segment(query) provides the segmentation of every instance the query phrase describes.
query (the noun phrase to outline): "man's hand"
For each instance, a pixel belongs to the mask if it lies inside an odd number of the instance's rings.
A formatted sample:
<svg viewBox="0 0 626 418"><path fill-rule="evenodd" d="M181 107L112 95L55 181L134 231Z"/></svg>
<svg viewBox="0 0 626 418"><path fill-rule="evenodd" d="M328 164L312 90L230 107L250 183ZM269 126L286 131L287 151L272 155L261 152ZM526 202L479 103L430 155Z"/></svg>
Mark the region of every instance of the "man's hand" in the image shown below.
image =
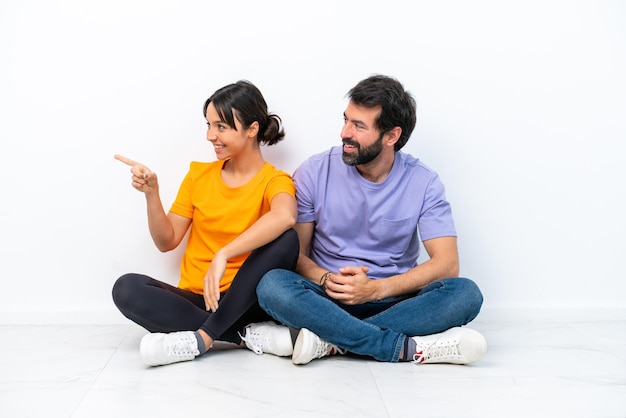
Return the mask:
<svg viewBox="0 0 626 418"><path fill-rule="evenodd" d="M353 305L364 303L376 299L375 293L377 288L376 281L368 278L367 273L370 269L362 265L358 267L348 266L340 269L338 273L330 275L325 283L326 293L331 297L344 304Z"/></svg>

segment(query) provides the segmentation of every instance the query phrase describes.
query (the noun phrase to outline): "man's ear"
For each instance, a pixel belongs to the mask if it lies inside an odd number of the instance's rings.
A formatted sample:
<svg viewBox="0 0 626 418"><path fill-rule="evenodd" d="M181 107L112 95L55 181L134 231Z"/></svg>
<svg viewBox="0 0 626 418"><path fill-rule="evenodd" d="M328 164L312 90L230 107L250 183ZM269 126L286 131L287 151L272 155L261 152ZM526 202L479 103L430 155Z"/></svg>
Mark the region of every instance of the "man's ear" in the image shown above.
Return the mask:
<svg viewBox="0 0 626 418"><path fill-rule="evenodd" d="M384 141L386 145L390 145L393 146L399 140L402 133L402 128L398 126L397 126L386 132L385 136Z"/></svg>

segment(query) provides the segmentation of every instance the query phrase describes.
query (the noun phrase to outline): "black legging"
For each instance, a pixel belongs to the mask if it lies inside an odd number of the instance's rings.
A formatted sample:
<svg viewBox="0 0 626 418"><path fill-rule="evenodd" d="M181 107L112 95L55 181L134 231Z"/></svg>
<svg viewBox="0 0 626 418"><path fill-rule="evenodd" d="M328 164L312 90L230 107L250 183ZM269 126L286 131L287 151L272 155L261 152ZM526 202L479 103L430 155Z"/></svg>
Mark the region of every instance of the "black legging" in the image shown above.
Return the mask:
<svg viewBox="0 0 626 418"><path fill-rule="evenodd" d="M203 329L213 340L229 341L238 344L242 342L237 331L242 331L247 324L272 319L259 307L256 292L256 287L263 275L271 269L280 268L294 270L300 250L296 230L290 229L273 241L251 252L235 276L229 289L220 298L219 307L215 313L206 310L203 295L184 290L141 274L131 273L121 276L114 285L112 292L114 302L123 315L151 332L168 332Z"/></svg>

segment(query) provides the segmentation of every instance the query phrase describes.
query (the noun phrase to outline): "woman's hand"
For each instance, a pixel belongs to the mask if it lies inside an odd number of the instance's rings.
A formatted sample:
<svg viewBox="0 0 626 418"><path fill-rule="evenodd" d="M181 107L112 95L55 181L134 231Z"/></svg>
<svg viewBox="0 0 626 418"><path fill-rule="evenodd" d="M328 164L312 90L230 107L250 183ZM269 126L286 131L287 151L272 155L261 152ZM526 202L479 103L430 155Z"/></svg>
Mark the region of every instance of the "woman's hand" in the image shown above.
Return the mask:
<svg viewBox="0 0 626 418"><path fill-rule="evenodd" d="M203 293L206 307L206 309L215 312L218 308L218 304L220 297L220 282L225 272L227 260L223 255L221 251L218 251L212 261L209 269L205 276L204 281Z"/></svg>
<svg viewBox="0 0 626 418"><path fill-rule="evenodd" d="M158 189L158 182L156 173L151 172L145 165L134 161L126 157L117 154L113 157L131 167L132 179L132 186L137 190L147 194L151 193L153 191Z"/></svg>

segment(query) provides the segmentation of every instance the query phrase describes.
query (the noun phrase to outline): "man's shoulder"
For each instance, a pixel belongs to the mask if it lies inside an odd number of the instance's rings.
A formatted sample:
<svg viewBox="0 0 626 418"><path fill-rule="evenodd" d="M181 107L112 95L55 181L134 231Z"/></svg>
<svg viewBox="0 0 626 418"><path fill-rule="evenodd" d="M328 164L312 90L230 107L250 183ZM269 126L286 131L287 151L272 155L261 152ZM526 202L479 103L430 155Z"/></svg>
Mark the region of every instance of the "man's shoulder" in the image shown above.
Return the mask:
<svg viewBox="0 0 626 418"><path fill-rule="evenodd" d="M337 146L332 147L327 149L323 151L313 154L304 161L308 161L316 163L327 161L332 158L331 157L342 153L341 147Z"/></svg>
<svg viewBox="0 0 626 418"><path fill-rule="evenodd" d="M396 156L402 164L405 169L418 171L422 173L430 173L435 176L437 172L418 158L412 155L402 151L397 151Z"/></svg>
<svg viewBox="0 0 626 418"><path fill-rule="evenodd" d="M301 165L295 171L301 170L305 170L309 169L318 170L323 167L328 165L338 158L341 159L341 155L342 151L340 147L335 146L318 153L313 154L304 160Z"/></svg>

